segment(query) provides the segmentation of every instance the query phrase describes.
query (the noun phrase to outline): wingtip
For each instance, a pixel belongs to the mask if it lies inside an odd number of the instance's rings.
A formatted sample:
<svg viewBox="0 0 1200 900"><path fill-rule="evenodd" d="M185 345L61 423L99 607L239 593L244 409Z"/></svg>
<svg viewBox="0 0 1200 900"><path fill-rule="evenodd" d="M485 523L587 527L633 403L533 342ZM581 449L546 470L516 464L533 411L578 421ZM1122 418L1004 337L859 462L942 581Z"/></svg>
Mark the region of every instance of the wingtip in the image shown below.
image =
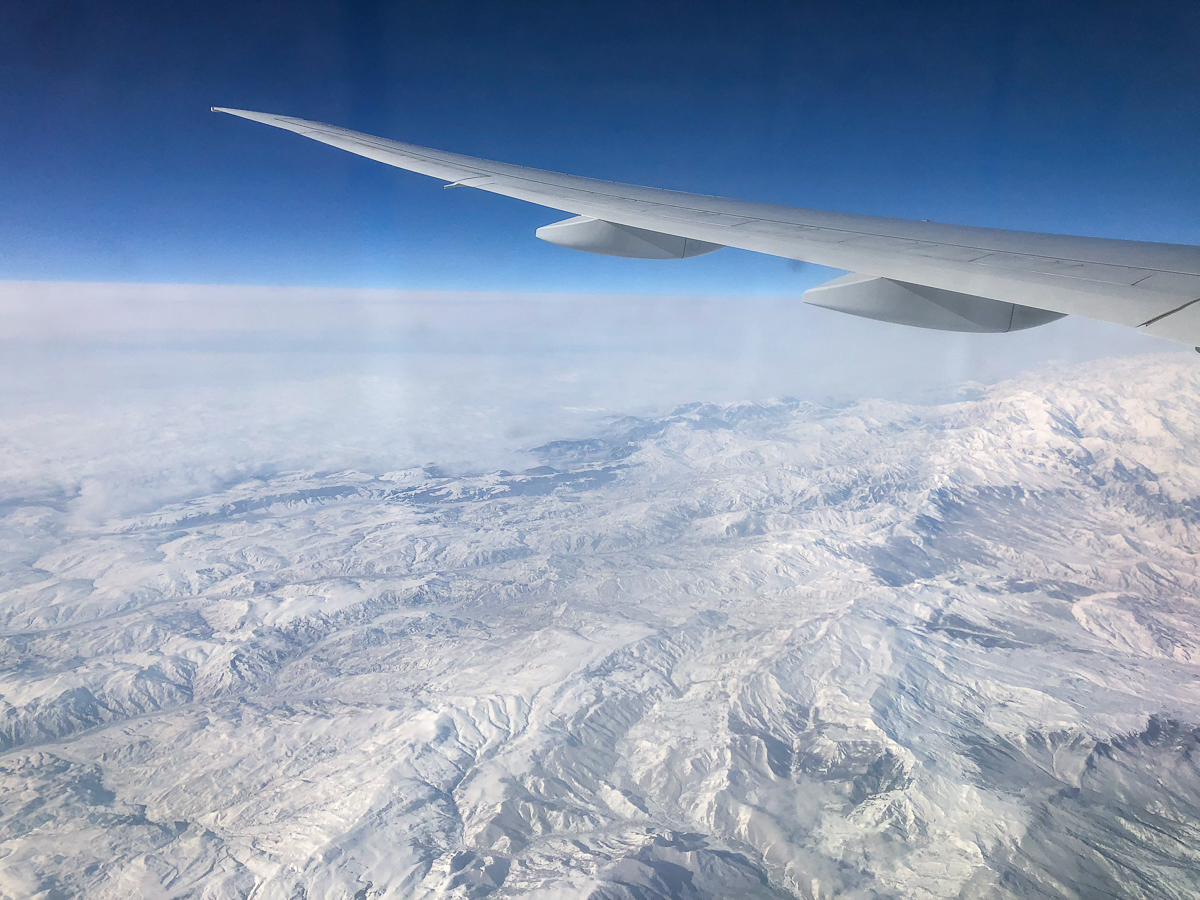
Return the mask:
<svg viewBox="0 0 1200 900"><path fill-rule="evenodd" d="M214 112L223 113L271 125L282 127L284 122L291 121L286 117L276 114L236 108L218 107L209 107Z"/></svg>

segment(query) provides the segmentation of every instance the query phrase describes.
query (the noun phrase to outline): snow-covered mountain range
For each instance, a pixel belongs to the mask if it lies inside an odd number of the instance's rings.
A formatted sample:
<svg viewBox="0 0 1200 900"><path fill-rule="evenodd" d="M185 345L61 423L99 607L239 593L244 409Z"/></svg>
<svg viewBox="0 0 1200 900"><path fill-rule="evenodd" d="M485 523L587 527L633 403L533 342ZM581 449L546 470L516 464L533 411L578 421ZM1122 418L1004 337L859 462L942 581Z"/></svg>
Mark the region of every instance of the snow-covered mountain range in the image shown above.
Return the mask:
<svg viewBox="0 0 1200 900"><path fill-rule="evenodd" d="M75 515L71 491L16 490L0 505L0 896L15 898L630 898L1196 898L1200 889L1200 361L1177 357L1096 364L1001 384L934 408L872 401L835 409L794 401L682 407L666 417L619 420L600 435L539 446L540 468L457 477L429 467L390 472L299 472L242 480L217 493L105 521Z"/></svg>

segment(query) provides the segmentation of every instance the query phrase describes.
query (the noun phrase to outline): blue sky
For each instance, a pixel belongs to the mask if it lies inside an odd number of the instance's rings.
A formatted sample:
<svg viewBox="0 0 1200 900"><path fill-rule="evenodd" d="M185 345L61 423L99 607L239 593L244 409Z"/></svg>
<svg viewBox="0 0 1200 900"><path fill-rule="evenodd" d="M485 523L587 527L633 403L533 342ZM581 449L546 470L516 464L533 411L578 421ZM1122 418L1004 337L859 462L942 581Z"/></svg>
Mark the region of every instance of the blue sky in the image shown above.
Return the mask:
<svg viewBox="0 0 1200 900"><path fill-rule="evenodd" d="M586 175L772 202L983 225L1200 244L1200 7L1186 3L658 3L127 3L26 2L0 11L0 278L360 286L418 289L790 295L826 274L732 249L678 264L591 257L538 242L532 231L557 213L472 191L442 191L438 183L207 110L214 103L298 115L450 150Z"/></svg>

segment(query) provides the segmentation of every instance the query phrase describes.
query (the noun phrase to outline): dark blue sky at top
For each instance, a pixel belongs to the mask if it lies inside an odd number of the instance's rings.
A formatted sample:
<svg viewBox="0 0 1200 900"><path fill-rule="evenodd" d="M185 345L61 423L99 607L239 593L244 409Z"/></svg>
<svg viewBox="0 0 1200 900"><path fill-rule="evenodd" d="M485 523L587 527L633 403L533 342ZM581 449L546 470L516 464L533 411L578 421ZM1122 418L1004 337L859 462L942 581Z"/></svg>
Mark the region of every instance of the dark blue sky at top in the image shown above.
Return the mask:
<svg viewBox="0 0 1200 900"><path fill-rule="evenodd" d="M1186 2L796 3L553 3L385 2L93 3L26 0L0 9L0 278L346 285L410 288L728 293L789 292L817 279L785 261L729 250L681 263L620 260L575 253L536 241L532 231L562 214L398 171L264 126L208 112L213 104L302 116L438 148L578 174L769 202L990 226L1200 244L1200 5Z"/></svg>

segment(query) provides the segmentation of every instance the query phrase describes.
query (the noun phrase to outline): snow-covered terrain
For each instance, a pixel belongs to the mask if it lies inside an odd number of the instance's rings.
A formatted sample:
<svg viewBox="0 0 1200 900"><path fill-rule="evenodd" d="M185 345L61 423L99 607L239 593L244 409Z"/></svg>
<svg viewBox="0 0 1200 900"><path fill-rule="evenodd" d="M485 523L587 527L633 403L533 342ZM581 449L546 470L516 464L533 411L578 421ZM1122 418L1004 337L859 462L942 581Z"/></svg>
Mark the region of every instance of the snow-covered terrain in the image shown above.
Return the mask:
<svg viewBox="0 0 1200 900"><path fill-rule="evenodd" d="M239 480L216 493L114 519L80 515L77 493L9 481L0 511L0 897L125 898L591 897L596 898L1196 898L1200 883L1200 359L1176 357L1095 364L982 389L958 403L930 408L872 401L833 410L799 402L686 406L663 418L620 420L597 436L542 445L538 469L454 477L429 466L392 472L302 472Z"/></svg>

